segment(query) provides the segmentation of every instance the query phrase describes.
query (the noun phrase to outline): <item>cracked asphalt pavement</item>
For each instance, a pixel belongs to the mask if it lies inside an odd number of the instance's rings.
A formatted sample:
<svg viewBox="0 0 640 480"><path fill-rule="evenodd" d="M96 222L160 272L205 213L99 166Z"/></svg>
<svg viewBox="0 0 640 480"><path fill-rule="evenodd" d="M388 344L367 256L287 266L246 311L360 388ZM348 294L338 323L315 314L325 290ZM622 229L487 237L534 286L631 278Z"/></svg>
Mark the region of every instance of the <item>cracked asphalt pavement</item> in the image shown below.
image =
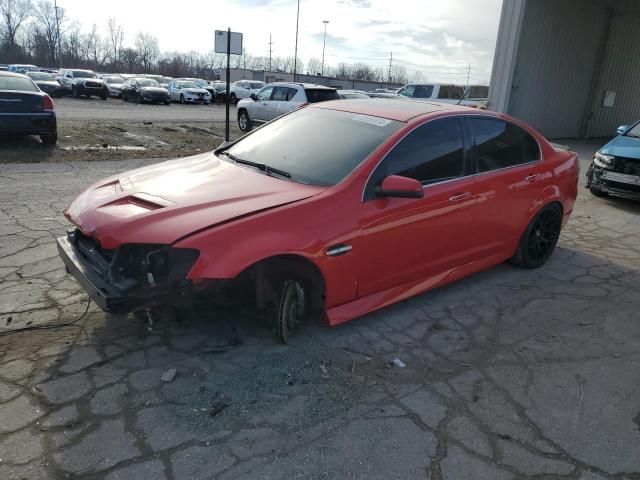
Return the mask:
<svg viewBox="0 0 640 480"><path fill-rule="evenodd" d="M483 480L519 479L640 480L640 229L639 204L609 198L597 199L582 188L575 211L548 265L533 271L503 265L333 329L309 324L288 346L279 345L260 319L240 307L226 311L196 309L186 317L149 326L131 318L106 315L91 305L84 317L88 299L58 261L54 239L69 227L61 213L72 197L90 182L151 161L0 165L0 479L17 479L386 479ZM596 145L578 144L584 168ZM397 358L407 365L403 368L392 363Z"/></svg>

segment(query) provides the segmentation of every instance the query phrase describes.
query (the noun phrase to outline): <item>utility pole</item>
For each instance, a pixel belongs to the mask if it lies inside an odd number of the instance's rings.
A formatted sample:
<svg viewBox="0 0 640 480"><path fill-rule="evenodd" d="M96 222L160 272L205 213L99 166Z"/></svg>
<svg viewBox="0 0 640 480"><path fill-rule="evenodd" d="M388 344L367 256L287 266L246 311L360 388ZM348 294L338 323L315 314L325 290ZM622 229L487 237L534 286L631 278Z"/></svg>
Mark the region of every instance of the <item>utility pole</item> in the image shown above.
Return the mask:
<svg viewBox="0 0 640 480"><path fill-rule="evenodd" d="M295 50L294 55L294 64L293 79L294 83L296 81L297 65L297 58L298 40L298 36L299 16L300 4L300 0L297 0L297 7L296 28Z"/></svg>
<svg viewBox="0 0 640 480"><path fill-rule="evenodd" d="M469 87L470 79L471 65L469 62L468 67L467 74L466 89L470 88Z"/></svg>
<svg viewBox="0 0 640 480"><path fill-rule="evenodd" d="M57 46L59 61L59 67L62 68L61 46L61 42L60 33L58 8L57 4L57 0L54 0L54 6L55 14L57 37Z"/></svg>
<svg viewBox="0 0 640 480"><path fill-rule="evenodd" d="M392 66L393 54L391 51L390 54L389 66L388 75L388 84L391 84L391 72Z"/></svg>
<svg viewBox="0 0 640 480"><path fill-rule="evenodd" d="M269 59L268 70L271 71L272 59L272 46L273 44L272 39L272 35L270 34L269 49Z"/></svg>
<svg viewBox="0 0 640 480"><path fill-rule="evenodd" d="M324 64L325 56L326 38L326 34L327 24L330 22L327 20L323 20L324 26L323 48L322 59L321 76L324 76Z"/></svg>

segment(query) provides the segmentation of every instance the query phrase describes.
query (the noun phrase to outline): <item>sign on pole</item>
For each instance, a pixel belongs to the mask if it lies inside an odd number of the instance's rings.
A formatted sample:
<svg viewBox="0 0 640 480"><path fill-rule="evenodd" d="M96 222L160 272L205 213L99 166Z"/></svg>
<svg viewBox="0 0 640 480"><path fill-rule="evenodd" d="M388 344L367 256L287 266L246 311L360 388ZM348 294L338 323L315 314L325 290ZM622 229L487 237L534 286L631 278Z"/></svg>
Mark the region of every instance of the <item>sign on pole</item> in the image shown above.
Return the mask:
<svg viewBox="0 0 640 480"><path fill-rule="evenodd" d="M230 58L231 54L242 55L242 41L243 37L241 33L233 32L229 29L226 31L216 30L214 37L214 51L217 53L226 53L227 57L226 80L226 109L225 132L225 141L229 142L229 131L230 115L229 111L230 93Z"/></svg>
<svg viewBox="0 0 640 480"><path fill-rule="evenodd" d="M215 42L214 49L216 53L227 53L227 47L228 43L227 39L229 34L231 39L230 43L229 54L242 55L242 49L243 37L242 33L235 32L231 32L216 30L215 33Z"/></svg>

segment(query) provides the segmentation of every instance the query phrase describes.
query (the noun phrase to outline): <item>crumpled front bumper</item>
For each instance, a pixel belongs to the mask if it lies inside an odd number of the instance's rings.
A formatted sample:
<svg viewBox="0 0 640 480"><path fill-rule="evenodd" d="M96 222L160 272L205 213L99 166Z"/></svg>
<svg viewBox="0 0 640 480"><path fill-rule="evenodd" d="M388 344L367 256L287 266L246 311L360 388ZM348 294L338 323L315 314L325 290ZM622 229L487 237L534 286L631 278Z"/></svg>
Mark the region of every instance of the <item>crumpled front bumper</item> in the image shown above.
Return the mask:
<svg viewBox="0 0 640 480"><path fill-rule="evenodd" d="M125 313L134 310L136 305L134 301L116 287L112 285L85 259L79 251L71 242L67 236L63 236L56 239L59 254L66 268L67 272L71 274L96 304L103 310L107 312L120 313Z"/></svg>
<svg viewBox="0 0 640 480"><path fill-rule="evenodd" d="M626 174L604 169L597 166L592 163L587 172L587 187L595 189L603 193L633 200L640 200L640 176Z"/></svg>

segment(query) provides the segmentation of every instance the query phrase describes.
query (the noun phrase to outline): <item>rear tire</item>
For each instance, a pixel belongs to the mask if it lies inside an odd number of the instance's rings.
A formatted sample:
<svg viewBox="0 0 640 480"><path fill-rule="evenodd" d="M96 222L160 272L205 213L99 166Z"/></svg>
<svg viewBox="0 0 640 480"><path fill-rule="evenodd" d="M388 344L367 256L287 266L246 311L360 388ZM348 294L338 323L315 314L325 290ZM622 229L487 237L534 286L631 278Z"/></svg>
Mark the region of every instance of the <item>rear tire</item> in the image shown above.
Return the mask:
<svg viewBox="0 0 640 480"><path fill-rule="evenodd" d="M511 260L512 263L523 268L537 268L543 265L549 259L553 252L557 243L561 229L563 216L561 207L557 203L553 203L546 206L536 214L527 227L521 238L515 254Z"/></svg>
<svg viewBox="0 0 640 480"><path fill-rule="evenodd" d="M40 138L44 146L55 146L57 143L58 136L57 135L57 131L53 133L48 135L41 135Z"/></svg>
<svg viewBox="0 0 640 480"><path fill-rule="evenodd" d="M238 112L238 123L239 129L243 132L248 132L252 130L252 123L250 119L246 110L240 110L240 112Z"/></svg>

